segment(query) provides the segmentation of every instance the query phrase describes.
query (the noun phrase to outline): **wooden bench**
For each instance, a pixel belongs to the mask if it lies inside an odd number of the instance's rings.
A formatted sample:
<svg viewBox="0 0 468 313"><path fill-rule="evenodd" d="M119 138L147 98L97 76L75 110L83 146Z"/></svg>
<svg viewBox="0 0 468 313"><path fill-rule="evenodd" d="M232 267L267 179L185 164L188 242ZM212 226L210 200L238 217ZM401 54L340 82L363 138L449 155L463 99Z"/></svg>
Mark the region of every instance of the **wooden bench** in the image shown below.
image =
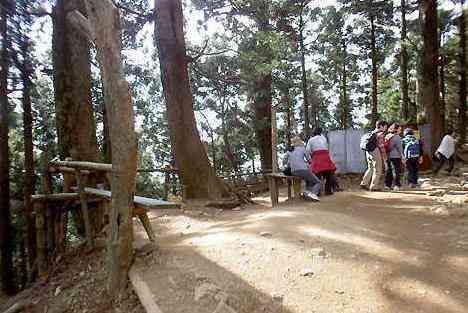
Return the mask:
<svg viewBox="0 0 468 313"><path fill-rule="evenodd" d="M303 179L299 177L293 176L288 176L281 173L271 173L265 175L268 181L269 188L272 207L278 206L279 187L284 180L287 180L288 188L288 200L299 197L301 192L301 184Z"/></svg>
<svg viewBox="0 0 468 313"><path fill-rule="evenodd" d="M147 233L148 237L151 241L155 241L156 237L152 229L149 218L146 212L150 210L161 209L180 209L180 204L165 201L157 199L153 199L139 196L134 196L134 210L133 215L139 218ZM83 190L85 194L103 198L108 201L110 201L112 197L111 191L87 187L86 186ZM78 189L76 186L71 189Z"/></svg>

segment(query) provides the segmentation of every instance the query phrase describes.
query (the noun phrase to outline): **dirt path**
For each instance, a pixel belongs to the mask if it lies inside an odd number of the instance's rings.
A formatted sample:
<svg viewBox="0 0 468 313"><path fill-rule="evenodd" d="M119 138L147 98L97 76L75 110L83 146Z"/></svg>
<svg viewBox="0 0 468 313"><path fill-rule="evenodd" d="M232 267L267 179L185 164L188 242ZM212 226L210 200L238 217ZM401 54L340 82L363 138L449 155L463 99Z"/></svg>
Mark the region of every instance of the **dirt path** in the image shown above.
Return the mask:
<svg viewBox="0 0 468 313"><path fill-rule="evenodd" d="M341 312L398 313L422 312L427 313L468 313L468 218L434 216L432 208L437 205L432 198L424 195L410 195L390 193L342 193L324 199L318 204L299 201L271 209L265 206L259 206L236 212L230 212L159 217L152 222L160 237L157 250L136 260L136 267L150 287L158 304L164 313L242 313L279 312L302 313L337 313ZM141 233L139 240L141 244L145 242Z"/></svg>

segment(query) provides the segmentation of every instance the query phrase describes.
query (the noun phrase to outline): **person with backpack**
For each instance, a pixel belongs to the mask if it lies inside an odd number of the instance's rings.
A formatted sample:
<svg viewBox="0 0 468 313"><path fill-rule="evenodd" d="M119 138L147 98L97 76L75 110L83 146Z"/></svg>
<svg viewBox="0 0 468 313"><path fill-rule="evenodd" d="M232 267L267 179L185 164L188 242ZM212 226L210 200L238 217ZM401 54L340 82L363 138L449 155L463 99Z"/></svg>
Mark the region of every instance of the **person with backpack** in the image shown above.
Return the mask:
<svg viewBox="0 0 468 313"><path fill-rule="evenodd" d="M298 137L294 137L292 140L292 145L294 148L286 153L286 157L285 160L291 171L292 176L300 177L304 179L306 183L306 192L304 192L304 196L308 199L314 201L319 201L318 195L320 192L321 186L320 181L313 173L309 171L309 167L308 164L310 160L309 154L307 153L303 143L302 139Z"/></svg>
<svg viewBox="0 0 468 313"><path fill-rule="evenodd" d="M402 141L401 136L400 138L401 127L399 124L395 123L389 127L389 131L385 138L384 144L386 153L388 157L387 160L387 164L385 182L385 186L387 189L391 189L393 185L395 191L400 190L401 186L401 179L403 150Z"/></svg>
<svg viewBox="0 0 468 313"><path fill-rule="evenodd" d="M365 151L368 168L364 175L360 185L362 189L373 191L380 191L379 186L380 178L384 171L387 157L386 156L384 142L384 136L388 126L386 121L381 120L376 123L376 129L365 135L361 138L361 143L360 145L361 149Z"/></svg>
<svg viewBox="0 0 468 313"><path fill-rule="evenodd" d="M446 134L443 138L439 147L435 153L435 157L437 158L438 164L434 170L434 174L437 175L440 170L448 160L449 166L447 169L448 174L452 173L455 163L455 158L454 160L456 142L455 135L455 130L449 129Z"/></svg>
<svg viewBox="0 0 468 313"><path fill-rule="evenodd" d="M403 150L403 154L406 161L405 162L406 166L408 183L410 188L416 188L418 184L419 166L422 162L423 152L423 145L421 141L415 135L413 129L407 128L404 132L404 136L402 140Z"/></svg>

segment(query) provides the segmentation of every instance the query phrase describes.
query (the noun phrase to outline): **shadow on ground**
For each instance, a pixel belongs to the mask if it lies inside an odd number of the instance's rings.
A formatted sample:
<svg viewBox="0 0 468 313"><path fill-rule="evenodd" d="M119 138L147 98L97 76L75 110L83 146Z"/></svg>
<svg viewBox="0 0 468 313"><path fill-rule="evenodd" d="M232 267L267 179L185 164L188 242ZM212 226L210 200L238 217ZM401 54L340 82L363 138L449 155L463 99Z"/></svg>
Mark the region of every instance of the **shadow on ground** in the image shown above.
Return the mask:
<svg viewBox="0 0 468 313"><path fill-rule="evenodd" d="M195 273L190 282L180 284L194 286L191 297L204 278L213 275L207 280L225 291L236 299L252 299L237 307L236 312L332 312L405 312L445 313L468 312L468 225L466 220L420 215L414 213L414 208L423 208L434 204L430 197L396 194L343 193L333 197L326 198L319 204L300 202L286 203L275 209L247 210L237 213L232 212L213 218L206 217L190 219L194 225L198 222L203 225L189 230L153 222L161 235L161 251L167 251L172 263L187 273ZM302 290L285 287L286 295L294 299L294 304L288 303L287 308L277 306L282 298L256 288L256 284L264 286L272 285L261 281L262 277L252 275L254 279L248 282L228 269L237 268L236 255L242 260L242 254L233 250L240 250L236 237L251 238L251 246L278 243L279 249L291 249L292 259L301 259L304 252L323 246L330 256L321 263L321 275L311 288L318 300L306 299L300 304ZM359 297L345 300L348 306L340 307L343 301L336 302L322 293L332 294L337 283L328 280L341 280ZM275 256L272 264L259 262L257 266L270 267L286 256ZM206 306L188 312L216 312ZM209 249L220 251L211 259ZM309 282L295 281L300 286L309 286ZM365 289L378 295L367 297ZM251 266L249 270L261 272L266 269L257 269ZM223 253L230 257L229 262L223 260ZM284 270L280 268L270 268L270 272ZM363 303L368 298L376 303ZM156 272L157 266L148 264ZM163 279L154 276L154 281ZM269 254L279 253L272 250ZM267 307L271 304L273 309Z"/></svg>

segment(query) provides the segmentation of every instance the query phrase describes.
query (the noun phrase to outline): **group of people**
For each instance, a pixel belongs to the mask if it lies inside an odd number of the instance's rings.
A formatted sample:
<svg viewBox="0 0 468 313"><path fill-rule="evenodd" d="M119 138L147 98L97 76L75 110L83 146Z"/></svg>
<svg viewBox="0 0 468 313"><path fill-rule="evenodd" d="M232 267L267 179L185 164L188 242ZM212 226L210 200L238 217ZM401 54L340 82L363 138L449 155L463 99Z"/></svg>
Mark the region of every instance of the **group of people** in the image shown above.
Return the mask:
<svg viewBox="0 0 468 313"><path fill-rule="evenodd" d="M305 146L304 143L300 137L294 137L291 142L291 146L287 152L285 158L286 167L285 174L301 177L306 181L306 190L304 193L304 197L313 201L319 201L319 197L321 192L321 178L325 179L325 194L330 195L340 190L335 174L336 166L330 156L327 139L323 134L323 131L319 126L313 130L313 134Z"/></svg>
<svg viewBox="0 0 468 313"><path fill-rule="evenodd" d="M381 191L380 184L381 177L385 176L384 185L384 190L398 190L402 187L401 176L406 167L407 179L409 187L416 188L418 184L419 170L420 165L423 161L423 143L412 128L403 129L398 123L389 124L384 121L378 121L374 130L361 138L360 148L366 152L367 168L360 185L362 189L373 191ZM286 153L285 160L286 165L285 174L301 177L306 181L305 198L318 202L321 190L321 178L325 179L325 194L329 195L340 190L336 176L336 166L330 155L327 140L321 128L317 127L313 130L313 134L305 146L300 137L294 137L291 142L291 146ZM435 163L434 174L438 173L448 161L447 173L451 173L454 167L455 141L455 134L453 130L448 130L434 156Z"/></svg>
<svg viewBox="0 0 468 313"><path fill-rule="evenodd" d="M384 121L378 121L375 130L363 136L361 140L361 149L365 151L368 166L360 185L362 189L373 191L380 191L380 177L385 174L384 190L398 190L402 187L401 180L403 169L406 168L408 185L412 188L416 188L418 184L419 167L423 160L423 142L415 135L415 131L411 128L406 128L402 133L402 127L396 123L389 125ZM448 130L434 156L435 166L434 173L436 176L447 161L449 165L447 172L451 173L454 167L455 143L456 145L455 134L453 130Z"/></svg>

